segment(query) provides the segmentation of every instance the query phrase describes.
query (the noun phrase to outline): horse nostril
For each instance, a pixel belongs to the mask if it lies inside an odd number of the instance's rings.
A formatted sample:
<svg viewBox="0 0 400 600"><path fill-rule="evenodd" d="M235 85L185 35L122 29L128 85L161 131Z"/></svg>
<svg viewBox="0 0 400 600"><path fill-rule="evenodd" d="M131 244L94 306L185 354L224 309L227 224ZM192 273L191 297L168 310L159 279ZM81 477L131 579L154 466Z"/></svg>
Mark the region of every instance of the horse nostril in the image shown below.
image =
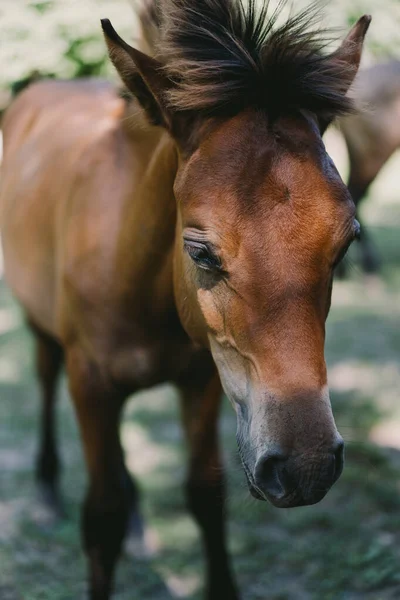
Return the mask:
<svg viewBox="0 0 400 600"><path fill-rule="evenodd" d="M321 500L328 490L339 477L343 468L344 442L339 436L330 449L326 448L324 453L298 456L294 458L279 451L266 453L257 460L254 472L254 488L257 493L266 497L274 504L278 506L284 506L287 498L291 498L289 505L311 504Z"/></svg>
<svg viewBox="0 0 400 600"><path fill-rule="evenodd" d="M258 488L270 496L276 499L282 498L286 494L285 483L286 475L284 466L287 459L285 455L278 453L273 454L269 453L259 458L256 465L255 472L255 482Z"/></svg>

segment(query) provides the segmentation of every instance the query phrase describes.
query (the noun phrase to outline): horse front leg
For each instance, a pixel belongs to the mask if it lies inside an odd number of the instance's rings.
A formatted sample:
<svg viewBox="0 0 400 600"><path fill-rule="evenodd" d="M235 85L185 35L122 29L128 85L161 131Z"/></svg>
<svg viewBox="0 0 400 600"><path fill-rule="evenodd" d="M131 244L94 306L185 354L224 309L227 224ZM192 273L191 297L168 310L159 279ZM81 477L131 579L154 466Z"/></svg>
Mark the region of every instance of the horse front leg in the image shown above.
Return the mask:
<svg viewBox="0 0 400 600"><path fill-rule="evenodd" d="M67 370L69 378L70 389L78 419L89 477L89 484L83 508L81 525L84 548L88 559L89 572L90 600L109 600L112 590L115 567L129 523L132 509L136 502L136 492L125 466L119 434L120 416L124 398L93 364L88 361L81 349L67 350Z"/></svg>
<svg viewBox="0 0 400 600"><path fill-rule="evenodd" d="M232 574L226 545L225 506L225 488L218 444L218 419L221 400L221 385L216 371L204 381L199 380L198 374L202 367L186 377L185 382L180 382L181 399L183 422L189 450L189 469L186 488L188 506L200 528L205 549L207 573L206 594L207 600L238 600L238 594Z"/></svg>

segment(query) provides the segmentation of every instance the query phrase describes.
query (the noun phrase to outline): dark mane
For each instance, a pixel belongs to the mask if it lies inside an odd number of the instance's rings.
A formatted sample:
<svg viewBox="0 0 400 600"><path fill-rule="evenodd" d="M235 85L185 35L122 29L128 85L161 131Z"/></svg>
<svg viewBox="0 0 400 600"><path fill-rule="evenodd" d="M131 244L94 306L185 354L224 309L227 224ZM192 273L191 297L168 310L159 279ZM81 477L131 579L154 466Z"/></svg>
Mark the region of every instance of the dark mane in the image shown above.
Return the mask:
<svg viewBox="0 0 400 600"><path fill-rule="evenodd" d="M273 115L308 109L323 119L332 118L351 110L352 104L347 96L343 77L346 66L335 54L326 54L325 50L328 42L326 31L319 30L315 24L318 10L315 4L294 17L290 17L282 26L276 26L284 1L271 15L267 15L269 5L268 1L258 10L254 0L179 0L153 0L153 18L157 17L160 33L158 53L165 65L166 71L175 84L169 93L168 100L174 110L193 111L216 115L233 113L250 106L261 108Z"/></svg>

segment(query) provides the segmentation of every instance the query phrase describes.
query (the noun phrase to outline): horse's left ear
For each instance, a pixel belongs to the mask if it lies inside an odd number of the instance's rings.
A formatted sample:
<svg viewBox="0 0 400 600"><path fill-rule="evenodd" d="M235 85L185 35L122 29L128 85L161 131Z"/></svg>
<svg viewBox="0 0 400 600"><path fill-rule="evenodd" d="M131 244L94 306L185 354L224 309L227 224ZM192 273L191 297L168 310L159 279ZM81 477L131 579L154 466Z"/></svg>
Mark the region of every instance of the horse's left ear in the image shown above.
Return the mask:
<svg viewBox="0 0 400 600"><path fill-rule="evenodd" d="M110 58L126 86L137 99L144 109L149 119L153 124L163 126L168 129L172 130L172 118L167 107L166 92L174 85L165 74L161 63L155 59L130 46L119 36L108 19L102 19L101 22Z"/></svg>
<svg viewBox="0 0 400 600"><path fill-rule="evenodd" d="M360 64L364 40L371 21L371 15L363 15L355 24L351 29L339 48L330 56L331 64L335 65L335 71L339 70L341 74L340 81L340 90L343 95L346 95L354 80L357 74ZM318 119L321 134L323 134L332 121L332 116L327 115Z"/></svg>
<svg viewBox="0 0 400 600"><path fill-rule="evenodd" d="M364 39L371 22L371 15L363 15L355 24L351 29L339 48L332 55L332 61L343 65L343 90L345 94L352 84L357 74L360 64Z"/></svg>

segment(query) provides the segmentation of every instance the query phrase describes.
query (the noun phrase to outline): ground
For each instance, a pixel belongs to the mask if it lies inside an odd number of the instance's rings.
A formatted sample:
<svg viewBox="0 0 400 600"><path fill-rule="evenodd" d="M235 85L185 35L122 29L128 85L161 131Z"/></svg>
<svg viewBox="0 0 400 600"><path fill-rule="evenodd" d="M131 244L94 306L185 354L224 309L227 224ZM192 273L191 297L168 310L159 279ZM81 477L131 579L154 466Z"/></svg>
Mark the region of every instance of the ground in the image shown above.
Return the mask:
<svg viewBox="0 0 400 600"><path fill-rule="evenodd" d="M387 600L400 598L400 406L398 399L400 387L400 195L394 185L400 166L399 160L393 162L373 189L364 213L384 262L381 277L366 279L354 268L348 281L336 281L331 315L328 322L327 355L333 408L339 428L347 442L345 473L323 501L316 506L283 511L249 498L236 450L234 413L226 400L221 428L228 472L230 545L236 573L245 600ZM47 522L36 501L33 480L33 464L37 442L38 396L32 365L32 342L22 323L21 314L1 280L0 295L0 600L83 600L85 589L85 564L80 548L78 526L80 502L84 492L85 474L80 445L72 409L63 380L58 419L64 469L62 482L67 518L57 523ZM176 597L194 600L202 597L202 556L197 530L185 509L182 488L185 469L185 455L173 388L165 386L130 399L126 412L122 431L129 467L137 474L143 494L143 509L148 525L147 539L153 553L150 558L135 559L126 552L118 572L115 600L165 600Z"/></svg>

